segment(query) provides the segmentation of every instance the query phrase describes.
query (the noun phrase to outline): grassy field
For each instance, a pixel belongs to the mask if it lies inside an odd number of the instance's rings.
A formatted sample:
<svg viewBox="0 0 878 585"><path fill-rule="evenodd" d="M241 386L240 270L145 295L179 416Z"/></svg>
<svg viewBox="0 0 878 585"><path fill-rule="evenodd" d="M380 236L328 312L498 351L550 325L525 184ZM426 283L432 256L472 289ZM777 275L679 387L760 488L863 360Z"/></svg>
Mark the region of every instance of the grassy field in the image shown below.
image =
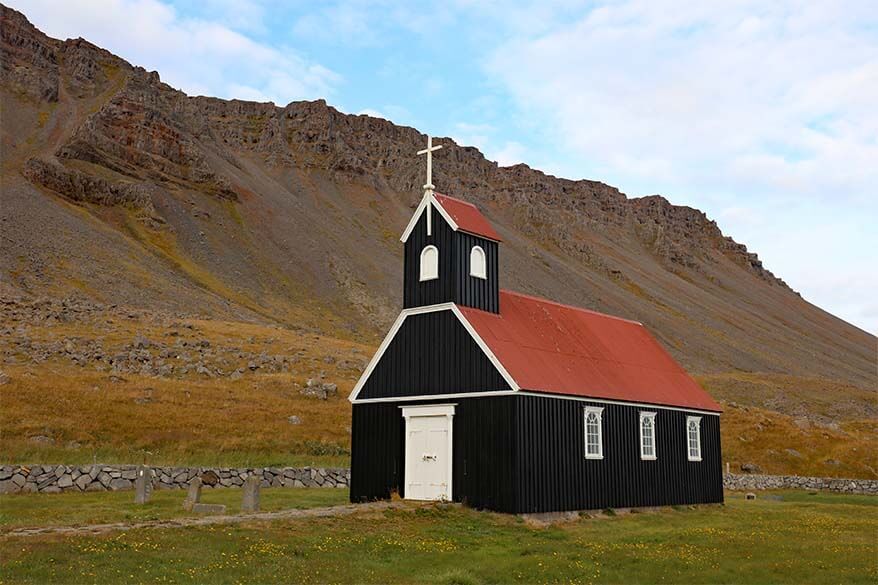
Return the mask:
<svg viewBox="0 0 878 585"><path fill-rule="evenodd" d="M0 537L3 583L81 582L236 583L250 582L369 583L402 582L460 584L497 583L683 583L874 583L878 577L878 498L869 497L781 492L746 501L738 494L730 494L725 505L616 514L610 513L547 526L516 517L441 505L426 508L363 513L350 517L262 522L220 526L144 530L93 536Z"/></svg>
<svg viewBox="0 0 878 585"><path fill-rule="evenodd" d="M0 530L30 527L59 526L75 526L93 524L173 519L193 515L181 507L186 495L186 490L158 490L153 492L150 502L145 505L134 505L132 491L114 492L48 494L24 494L3 496L0 502ZM270 511L331 506L348 503L348 489L310 488L262 488L260 492L261 511ZM203 489L201 501L205 503L226 505L228 514L240 513L242 497L242 489Z"/></svg>

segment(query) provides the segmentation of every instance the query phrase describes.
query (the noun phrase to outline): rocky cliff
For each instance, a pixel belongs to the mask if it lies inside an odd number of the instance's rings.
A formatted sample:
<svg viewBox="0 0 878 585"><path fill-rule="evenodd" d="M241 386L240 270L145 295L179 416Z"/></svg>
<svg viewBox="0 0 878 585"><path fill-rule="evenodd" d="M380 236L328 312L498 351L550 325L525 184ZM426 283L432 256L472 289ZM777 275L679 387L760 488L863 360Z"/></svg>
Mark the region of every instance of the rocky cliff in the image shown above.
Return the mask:
<svg viewBox="0 0 878 585"><path fill-rule="evenodd" d="M400 308L401 248L397 239L420 195L421 164L414 155L426 139L419 131L376 118L343 114L322 101L271 104L188 96L161 82L159 74L137 67L82 39L61 41L47 37L14 10L0 6L0 104L2 108L3 189L0 293L16 295L81 295L101 301L202 314L307 325L340 335L377 336ZM435 162L438 190L477 203L502 234L502 286L643 321L684 364L698 371L766 371L844 379L859 384L872 384L874 337L805 302L743 245L723 235L716 223L696 209L673 205L660 195L633 199L602 182L562 180L523 165L499 167L476 150L444 138Z"/></svg>

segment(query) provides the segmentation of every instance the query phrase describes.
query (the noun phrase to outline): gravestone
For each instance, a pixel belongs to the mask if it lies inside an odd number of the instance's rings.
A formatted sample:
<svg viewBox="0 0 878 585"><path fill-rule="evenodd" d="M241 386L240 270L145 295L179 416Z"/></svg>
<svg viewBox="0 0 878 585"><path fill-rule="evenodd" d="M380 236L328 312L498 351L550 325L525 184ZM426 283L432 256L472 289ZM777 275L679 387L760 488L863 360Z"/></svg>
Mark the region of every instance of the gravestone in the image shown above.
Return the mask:
<svg viewBox="0 0 878 585"><path fill-rule="evenodd" d="M254 475L249 475L244 483L243 489L242 512L255 512L260 510L260 487L261 477Z"/></svg>
<svg viewBox="0 0 878 585"><path fill-rule="evenodd" d="M193 510L194 506L200 502L202 482L200 478L196 477L190 481L187 492L187 496L183 504L183 508L189 511Z"/></svg>
<svg viewBox="0 0 878 585"><path fill-rule="evenodd" d="M151 468L146 466L139 466L136 472L135 485L135 504L146 504L150 500L152 489L152 481L153 473Z"/></svg>
<svg viewBox="0 0 878 585"><path fill-rule="evenodd" d="M200 502L202 484L202 480L196 476L189 484L187 496L183 504L184 509L201 514L224 514L227 506L219 504L208 504Z"/></svg>

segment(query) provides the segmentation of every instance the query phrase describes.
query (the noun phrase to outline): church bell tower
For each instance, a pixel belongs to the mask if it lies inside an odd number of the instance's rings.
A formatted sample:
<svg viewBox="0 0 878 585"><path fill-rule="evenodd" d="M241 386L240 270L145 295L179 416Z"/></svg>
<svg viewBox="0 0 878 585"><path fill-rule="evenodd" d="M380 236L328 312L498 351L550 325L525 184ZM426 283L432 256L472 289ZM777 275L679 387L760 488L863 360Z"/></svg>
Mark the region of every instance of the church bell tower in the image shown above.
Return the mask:
<svg viewBox="0 0 878 585"><path fill-rule="evenodd" d="M481 212L473 204L435 192L432 182L432 153L443 146L432 144L432 138L428 136L427 148L417 153L427 157L427 178L422 199L401 238L404 245L404 309L446 303L453 303L499 314L498 254L501 238Z"/></svg>

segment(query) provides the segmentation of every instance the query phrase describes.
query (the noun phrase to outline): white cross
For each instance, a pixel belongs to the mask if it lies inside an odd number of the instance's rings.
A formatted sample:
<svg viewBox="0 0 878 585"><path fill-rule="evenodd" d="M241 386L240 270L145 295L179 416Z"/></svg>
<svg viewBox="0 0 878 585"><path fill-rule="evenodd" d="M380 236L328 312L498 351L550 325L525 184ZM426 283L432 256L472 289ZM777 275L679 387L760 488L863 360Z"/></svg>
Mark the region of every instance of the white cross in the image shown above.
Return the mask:
<svg viewBox="0 0 878 585"><path fill-rule="evenodd" d="M427 166L427 180L424 186L425 191L424 196L426 203L425 209L427 216L427 236L432 235L432 208L430 200L433 191L435 187L432 183L432 152L441 149L442 145L433 146L432 141L432 137L428 135L427 148L416 153L420 155L426 154Z"/></svg>
<svg viewBox="0 0 878 585"><path fill-rule="evenodd" d="M418 151L417 154L420 155L426 154L427 166L427 181L423 188L426 190L432 190L435 188L432 182L432 152L441 149L442 145L433 146L432 141L432 137L428 135L428 141L426 149Z"/></svg>

